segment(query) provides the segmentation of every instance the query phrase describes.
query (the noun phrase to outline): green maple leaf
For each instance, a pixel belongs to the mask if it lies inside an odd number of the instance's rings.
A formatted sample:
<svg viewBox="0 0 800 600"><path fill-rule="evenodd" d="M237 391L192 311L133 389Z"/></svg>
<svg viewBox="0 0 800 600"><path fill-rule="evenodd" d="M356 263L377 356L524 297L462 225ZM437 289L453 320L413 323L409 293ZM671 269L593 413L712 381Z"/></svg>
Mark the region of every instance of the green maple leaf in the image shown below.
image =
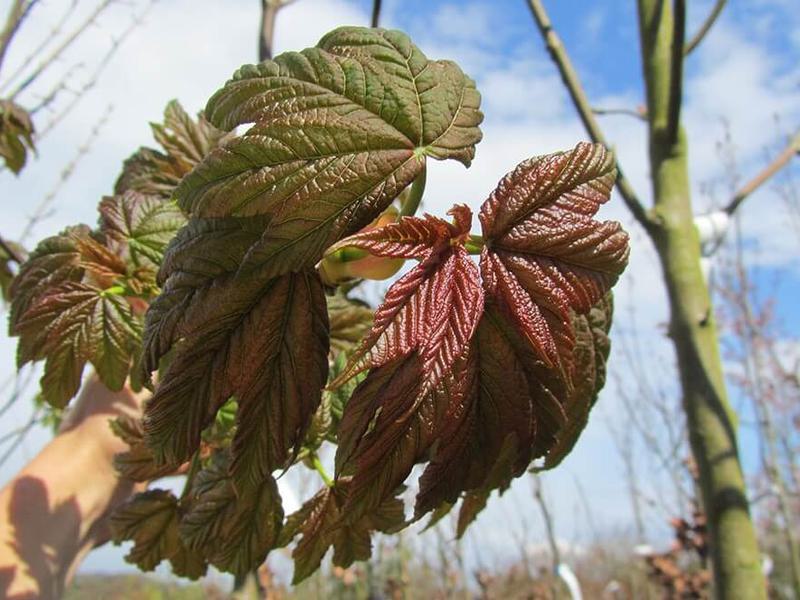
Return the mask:
<svg viewBox="0 0 800 600"><path fill-rule="evenodd" d="M118 544L127 540L133 541L134 545L124 559L134 564L144 571L152 571L162 560L170 560L175 574L193 579L197 579L206 573L206 565L202 559L188 550L181 540L178 533L179 509L177 499L170 491L154 489L136 495L116 510L110 520L113 541Z"/></svg>
<svg viewBox="0 0 800 600"><path fill-rule="evenodd" d="M347 515L343 510L350 483L348 479L339 479L333 487L325 487L305 503L299 510L288 517L281 534L279 546L286 545L298 535L302 536L292 555L295 562L293 585L297 584L312 574L318 567L330 547L334 547L333 564L346 569L355 561L368 560L371 554L371 535L374 530L392 534L406 526L402 499L389 498L368 513L354 520L348 520Z"/></svg>
<svg viewBox="0 0 800 600"><path fill-rule="evenodd" d="M226 131L247 123L251 128L212 151L180 182L174 197L191 218L167 250L160 274L162 293L146 316L144 371L155 371L164 353L174 350L173 365L165 372L145 415L145 433L159 460L174 463L187 459L219 407L232 395L239 401L239 426L233 446L233 465L238 484L255 485L272 469L281 468L299 444L320 401L320 392L326 380L329 327L319 278L312 270L330 245L370 223L424 170L426 157L451 158L469 165L480 137L479 96L472 81L451 61L430 61L400 32L348 27L325 35L318 47L283 55L259 65L243 67L207 104L208 121ZM266 428L270 435L254 434Z"/></svg>

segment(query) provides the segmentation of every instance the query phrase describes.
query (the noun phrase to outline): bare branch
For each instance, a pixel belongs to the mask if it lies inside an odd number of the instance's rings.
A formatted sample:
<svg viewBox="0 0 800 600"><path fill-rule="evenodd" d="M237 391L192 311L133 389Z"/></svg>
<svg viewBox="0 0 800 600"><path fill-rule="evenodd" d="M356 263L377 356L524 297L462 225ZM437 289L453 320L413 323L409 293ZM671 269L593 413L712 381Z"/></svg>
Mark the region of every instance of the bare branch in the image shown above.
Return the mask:
<svg viewBox="0 0 800 600"><path fill-rule="evenodd" d="M4 90L8 88L47 47L56 40L61 33L66 23L73 13L78 3L78 0L72 0L70 5L56 24L45 36L37 47L21 62L7 79L0 86L0 90Z"/></svg>
<svg viewBox="0 0 800 600"><path fill-rule="evenodd" d="M276 18L280 9L294 2L296 0L261 0L262 4L261 21L259 32L258 49L259 61L269 60L273 57L274 43L274 34Z"/></svg>
<svg viewBox="0 0 800 600"><path fill-rule="evenodd" d="M669 90L666 138L669 144L673 144L677 142L680 120L680 113L682 101L684 49L686 14L686 0L674 0L673 7L673 30L670 63L670 85Z"/></svg>
<svg viewBox="0 0 800 600"><path fill-rule="evenodd" d="M710 14L703 23L700 28L684 47L684 54L687 55L691 53L700 44L712 27L721 13L727 2L727 0L717 0L717 1Z"/></svg>
<svg viewBox="0 0 800 600"><path fill-rule="evenodd" d="M371 21L371 27L376 29L379 25L381 10L382 0L373 0L373 7Z"/></svg>
<svg viewBox="0 0 800 600"><path fill-rule="evenodd" d="M15 98L30 85L50 66L55 63L64 51L82 35L90 26L94 25L97 19L115 0L103 0L84 22L82 23L69 35L48 55L41 61L38 65L9 95L11 99Z"/></svg>
<svg viewBox="0 0 800 600"><path fill-rule="evenodd" d="M632 117L644 122L647 122L647 116L645 108L641 106L634 109L620 108L593 108L592 111L596 116L608 116L619 115Z"/></svg>
<svg viewBox="0 0 800 600"><path fill-rule="evenodd" d="M38 0L14 0L9 11L4 29L0 35L0 67L1 67L11 42L22 23L30 12L33 7L37 4Z"/></svg>
<svg viewBox="0 0 800 600"><path fill-rule="evenodd" d="M139 15L135 16L127 28L120 36L112 40L111 45L106 53L97 65L89 78L76 92L71 102L44 127L40 129L37 135L37 140L41 141L47 133L48 133L56 126L76 107L86 94L94 88L98 81L100 76L111 61L113 57L128 37L132 34L135 29L143 23L145 17L157 0L151 0Z"/></svg>
<svg viewBox="0 0 800 600"><path fill-rule="evenodd" d="M50 214L50 206L66 182L70 179L79 163L88 153L92 145L107 122L114 107L110 104L101 118L92 129L86 139L78 148L75 155L66 165L62 170L56 184L35 209L34 214L30 217L20 238L21 240L25 240L31 233L35 226Z"/></svg>
<svg viewBox="0 0 800 600"><path fill-rule="evenodd" d="M760 172L739 189L724 210L728 215L732 215L740 206L744 200L787 165L795 155L800 154L800 131L793 136L793 137L782 152L768 165Z"/></svg>
<svg viewBox="0 0 800 600"><path fill-rule="evenodd" d="M541 0L528 0L531 11L550 55L557 67L585 129L593 141L610 148L594 115L589 101L568 55L565 50L560 38L553 28L549 18ZM650 228L651 220L617 161L617 174L616 186L629 209L638 222L646 229Z"/></svg>
<svg viewBox="0 0 800 600"><path fill-rule="evenodd" d="M8 257L19 265L24 261L23 257L18 254L5 240L1 235L0 237L0 249L2 249Z"/></svg>

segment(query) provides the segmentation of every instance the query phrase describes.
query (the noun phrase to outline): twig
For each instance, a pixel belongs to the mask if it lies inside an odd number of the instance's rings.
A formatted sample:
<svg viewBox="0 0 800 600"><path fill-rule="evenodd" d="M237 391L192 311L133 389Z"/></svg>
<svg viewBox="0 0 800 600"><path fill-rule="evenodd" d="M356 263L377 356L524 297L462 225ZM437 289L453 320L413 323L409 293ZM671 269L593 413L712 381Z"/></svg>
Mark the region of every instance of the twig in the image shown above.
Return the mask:
<svg viewBox="0 0 800 600"><path fill-rule="evenodd" d="M710 14L703 23L700 28L685 46L684 53L686 55L690 54L700 44L712 27L721 13L726 4L727 0L717 0L717 1Z"/></svg>
<svg viewBox="0 0 800 600"><path fill-rule="evenodd" d="M53 188L43 199L37 206L33 214L28 221L22 234L19 238L24 241L31 233L34 227L43 219L48 215L47 209L65 184L73 174L77 166L82 159L89 151L93 143L106 123L113 109L113 105L109 105L101 118L92 129L84 142L79 146L75 155L66 165L62 170L58 180Z"/></svg>
<svg viewBox="0 0 800 600"><path fill-rule="evenodd" d="M8 257L19 265L20 265L25 261L6 241L0 234L0 248L5 252Z"/></svg>
<svg viewBox="0 0 800 600"><path fill-rule="evenodd" d="M262 0L261 25L259 31L259 40L258 44L259 50L258 55L261 62L273 58L275 24L277 15L280 9L294 2L295 0Z"/></svg>
<svg viewBox="0 0 800 600"><path fill-rule="evenodd" d="M68 90L67 82L71 80L76 71L77 71L84 67L84 63L77 63L69 68L64 75L42 98L39 103L33 106L28 112L32 117L37 114L40 110L46 108L53 103L60 92Z"/></svg>
<svg viewBox="0 0 800 600"><path fill-rule="evenodd" d="M632 109L620 108L593 108L592 111L595 115L601 116L608 115L619 115L630 116L645 122L647 121L646 112L643 108Z"/></svg>
<svg viewBox="0 0 800 600"><path fill-rule="evenodd" d="M382 0L373 0L373 7L371 21L371 27L376 29L379 25L382 4Z"/></svg>
<svg viewBox="0 0 800 600"><path fill-rule="evenodd" d="M541 35L569 93L572 101L587 132L593 141L610 148L594 115L589 101L560 38L553 28L549 18L541 0L527 0ZM621 168L618 160L616 166L618 172L616 185L628 208L639 223L646 229L650 228L651 220Z"/></svg>
<svg viewBox="0 0 800 600"><path fill-rule="evenodd" d="M47 133L48 133L56 126L78 105L83 98L97 83L101 74L110 63L113 57L125 41L132 33L135 29L143 23L145 17L151 9L157 0L151 0L140 14L134 17L128 27L124 30L120 36L112 40L111 46L98 64L88 80L76 91L73 100L43 128L38 133L37 140L41 141Z"/></svg>
<svg viewBox="0 0 800 600"><path fill-rule="evenodd" d="M680 113L682 101L684 49L686 14L686 0L674 0L673 23L673 32L670 62L670 83L669 92L666 137L670 145L675 144L677 140L680 123Z"/></svg>
<svg viewBox="0 0 800 600"><path fill-rule="evenodd" d="M6 24L0 37L0 68L3 63L10 44L17 31L31 10L39 0L29 0L26 5L25 0L15 0L10 9L7 17Z"/></svg>
<svg viewBox="0 0 800 600"><path fill-rule="evenodd" d="M72 0L71 4L53 28L48 33L39 44L17 67L14 71L0 86L0 90L4 90L20 76L24 71L34 60L38 56L60 35L64 26L74 11L78 3L78 0Z"/></svg>
<svg viewBox="0 0 800 600"><path fill-rule="evenodd" d="M42 60L39 64L9 95L11 99L15 98L30 85L50 66L55 63L62 53L77 40L84 31L94 24L99 15L117 0L103 0L85 21L79 26L58 46L46 57Z"/></svg>
<svg viewBox="0 0 800 600"><path fill-rule="evenodd" d="M732 215L740 206L744 200L787 165L795 155L800 154L800 132L797 132L782 152L768 165L760 172L739 189L724 210L728 215Z"/></svg>

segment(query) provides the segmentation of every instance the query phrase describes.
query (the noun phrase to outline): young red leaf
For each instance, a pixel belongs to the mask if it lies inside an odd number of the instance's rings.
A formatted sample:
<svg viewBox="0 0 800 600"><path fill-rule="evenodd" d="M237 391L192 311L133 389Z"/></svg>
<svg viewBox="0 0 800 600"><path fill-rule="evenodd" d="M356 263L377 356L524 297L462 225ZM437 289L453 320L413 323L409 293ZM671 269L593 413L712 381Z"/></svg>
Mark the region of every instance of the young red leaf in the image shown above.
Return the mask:
<svg viewBox="0 0 800 600"><path fill-rule="evenodd" d="M283 518L283 509L275 480L269 475L257 486L251 486L237 493L229 474L228 460L224 453L217 453L212 458L210 465L199 472L196 476L188 503L188 510L181 520L179 527L180 538L190 550L206 557L209 562L218 568L240 576L254 570L263 563L269 551L276 545Z"/></svg>
<svg viewBox="0 0 800 600"><path fill-rule="evenodd" d="M254 278L225 280L202 290L204 298L195 298L186 308L175 334L184 341L175 347L174 355L153 397L146 406L144 422L146 437L159 463L178 464L189 458L199 444L202 430L212 422L219 407L233 395L238 400L237 431L234 439L232 468L238 486L258 485L274 470L284 468L291 453L298 449L317 406L327 377L328 327L324 296L318 274L304 271L261 282ZM255 305L250 304L253 297L260 299Z"/></svg>
<svg viewBox="0 0 800 600"><path fill-rule="evenodd" d="M143 194L156 196L164 200L169 200L180 180L212 150L222 144L229 135L213 126L200 114L195 122L176 100L171 100L164 111L164 124L151 124L154 136L164 152L155 149L143 147L125 161L122 173L116 182L114 192L118 195L133 191Z"/></svg>
<svg viewBox="0 0 800 600"><path fill-rule="evenodd" d="M628 254L628 236L617 222L600 222L593 219L601 204L607 201L616 175L613 157L601 144L581 143L571 151L538 157L524 162L502 180L481 209L480 218L486 243L481 259L481 269L487 293L510 315L546 365L562 367L568 375L573 367L571 359L574 340L570 311L585 313L606 294L626 265Z"/></svg>
<svg viewBox="0 0 800 600"><path fill-rule="evenodd" d="M343 478L332 487L325 487L303 505L299 511L288 517L281 536L281 545L285 545L298 535L303 535L292 554L295 561L295 570L292 584L296 585L309 576L316 570L330 547L334 547L333 565L347 569L355 560L369 560L371 553L371 534L375 531L393 533L405 526L405 520L402 500L393 497L386 500L368 514L354 520L348 520L345 505L350 480Z"/></svg>
<svg viewBox="0 0 800 600"><path fill-rule="evenodd" d="M163 559L168 559L177 575L197 579L205 574L206 566L203 560L185 547L178 535L178 501L172 493L166 490L154 489L136 495L117 509L110 519L112 538L116 544L129 540L134 542L133 548L125 557L127 561L135 564L144 571L152 571Z"/></svg>
<svg viewBox="0 0 800 600"><path fill-rule="evenodd" d="M65 282L47 290L46 294L38 297L13 324L12 333L20 336L19 351L20 364L33 360L46 360L42 384L42 392L46 400L54 406L63 407L78 390L84 365L88 360L93 364L105 385L114 390L121 389L128 374L140 336L140 324L134 315L129 304L120 296L106 293L102 289L78 282Z"/></svg>
<svg viewBox="0 0 800 600"><path fill-rule="evenodd" d="M483 291L479 282L478 271L463 246L471 224L471 213L466 206L456 206L450 212L455 221L454 225L427 214L424 218L407 217L396 223L349 237L339 244L365 249L380 256L418 258L421 262L388 289L383 303L375 312L372 329L352 355L348 366L333 386L362 371L387 364L416 351L421 359L421 395L435 388L466 350L482 311Z"/></svg>

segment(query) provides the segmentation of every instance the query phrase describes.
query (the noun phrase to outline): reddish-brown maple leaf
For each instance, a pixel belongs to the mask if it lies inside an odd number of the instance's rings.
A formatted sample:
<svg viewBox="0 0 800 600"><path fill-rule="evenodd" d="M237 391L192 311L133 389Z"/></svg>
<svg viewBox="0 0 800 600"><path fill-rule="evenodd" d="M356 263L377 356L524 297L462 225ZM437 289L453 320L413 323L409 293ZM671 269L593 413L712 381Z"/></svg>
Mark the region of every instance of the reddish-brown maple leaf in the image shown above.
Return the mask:
<svg viewBox="0 0 800 600"><path fill-rule="evenodd" d="M333 251L346 246L364 249L377 256L399 258L416 258L421 262L388 289L383 303L375 313L372 328L352 356L341 376L334 382L334 386L362 371L381 366L414 352L420 355L421 380L420 395L430 391L450 372L455 361L465 353L482 311L483 297L477 269L463 245L469 234L472 214L468 207L460 204L448 212L455 219L452 224L428 214L424 218L406 217L397 222L349 237L333 247Z"/></svg>
<svg viewBox="0 0 800 600"><path fill-rule="evenodd" d="M382 306L376 311L373 326L337 383L367 368L371 369L366 379L358 386L346 407L339 430L339 448L337 454L337 475L355 472L349 492L348 513L358 514L375 506L402 482L433 441L436 408L445 405L440 399L455 364L465 354L483 309L483 294L476 267L462 244L469 234L472 214L466 206L457 206L449 212L454 218L453 224L428 215L423 218L404 218L400 222L348 238L341 244L366 249L381 256L418 258L421 262L391 287Z"/></svg>
<svg viewBox="0 0 800 600"><path fill-rule="evenodd" d="M601 205L608 200L616 175L614 157L600 144L580 143L573 150L538 157L525 161L503 179L481 208L480 217L486 244L481 257L481 270L486 291L513 320L547 366L561 368L570 376L575 336L571 321L571 310L583 315L606 294L626 266L628 254L628 236L617 222L598 221L593 218Z"/></svg>

